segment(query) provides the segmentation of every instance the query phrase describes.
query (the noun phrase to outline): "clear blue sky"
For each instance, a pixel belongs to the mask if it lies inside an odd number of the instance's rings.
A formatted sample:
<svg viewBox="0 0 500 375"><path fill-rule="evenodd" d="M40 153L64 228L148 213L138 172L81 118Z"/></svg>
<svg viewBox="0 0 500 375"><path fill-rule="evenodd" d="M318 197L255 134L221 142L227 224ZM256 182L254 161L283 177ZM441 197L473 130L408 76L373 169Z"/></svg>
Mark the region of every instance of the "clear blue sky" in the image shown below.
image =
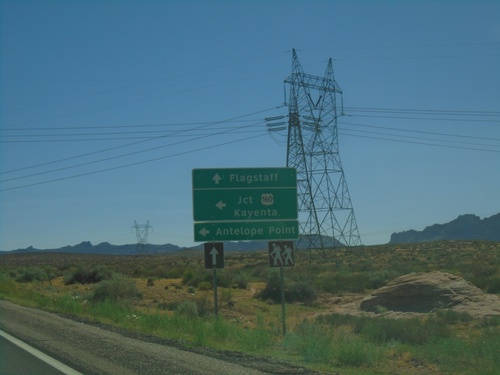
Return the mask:
<svg viewBox="0 0 500 375"><path fill-rule="evenodd" d="M285 115L283 81L291 72L291 48L296 49L306 74L323 75L328 58L334 58L335 77L344 93L345 116L339 119L341 157L363 244L388 243L391 233L449 221L466 212L486 218L500 211L500 2L494 1L31 1L0 1L0 12L0 181L0 250L34 247L48 249L85 242L135 243L134 221L154 227L148 239L155 244L194 245L193 232L191 170L197 168L285 166L286 146L276 143L266 132L264 117Z"/></svg>

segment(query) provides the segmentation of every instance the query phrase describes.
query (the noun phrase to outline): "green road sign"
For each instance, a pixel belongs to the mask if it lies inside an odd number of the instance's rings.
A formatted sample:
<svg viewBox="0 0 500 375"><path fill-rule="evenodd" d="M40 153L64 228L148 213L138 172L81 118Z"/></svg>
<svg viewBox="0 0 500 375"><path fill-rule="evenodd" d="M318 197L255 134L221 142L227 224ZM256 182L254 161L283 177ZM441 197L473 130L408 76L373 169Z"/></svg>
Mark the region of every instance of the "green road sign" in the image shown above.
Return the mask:
<svg viewBox="0 0 500 375"><path fill-rule="evenodd" d="M195 241L253 240L272 239L295 239L298 235L298 214L296 170L292 168L224 168L220 169L194 169L192 174L193 188L193 216L195 223Z"/></svg>
<svg viewBox="0 0 500 375"><path fill-rule="evenodd" d="M258 221L236 222L206 222L194 223L194 237L196 242L240 241L249 240L298 239L298 220L286 220L284 221Z"/></svg>
<svg viewBox="0 0 500 375"><path fill-rule="evenodd" d="M193 189L216 188L229 188L233 189L236 188L277 187L296 187L296 172L295 168L220 168L218 169L193 169Z"/></svg>
<svg viewBox="0 0 500 375"><path fill-rule="evenodd" d="M276 220L297 219L297 191L296 187L274 188L216 189L198 189L193 191L194 221L222 221L233 220L237 221L260 220Z"/></svg>

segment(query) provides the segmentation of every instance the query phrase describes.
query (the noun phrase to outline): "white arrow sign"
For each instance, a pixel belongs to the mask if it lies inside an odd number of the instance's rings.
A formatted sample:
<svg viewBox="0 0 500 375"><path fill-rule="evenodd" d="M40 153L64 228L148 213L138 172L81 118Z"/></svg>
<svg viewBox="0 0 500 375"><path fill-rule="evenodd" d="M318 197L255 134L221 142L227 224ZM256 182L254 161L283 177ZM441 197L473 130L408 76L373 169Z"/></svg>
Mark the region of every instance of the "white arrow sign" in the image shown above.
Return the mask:
<svg viewBox="0 0 500 375"><path fill-rule="evenodd" d="M219 201L215 206L221 210L226 207L226 203L225 203L221 201Z"/></svg>
<svg viewBox="0 0 500 375"><path fill-rule="evenodd" d="M215 183L215 184L219 184L220 180L222 179L217 172L212 179Z"/></svg>
<svg viewBox="0 0 500 375"><path fill-rule="evenodd" d="M199 234L203 236L204 237L211 232L204 227L199 231Z"/></svg>
<svg viewBox="0 0 500 375"><path fill-rule="evenodd" d="M215 268L215 266L217 263L217 256L219 253L215 247L213 247L209 254L212 256L212 264Z"/></svg>

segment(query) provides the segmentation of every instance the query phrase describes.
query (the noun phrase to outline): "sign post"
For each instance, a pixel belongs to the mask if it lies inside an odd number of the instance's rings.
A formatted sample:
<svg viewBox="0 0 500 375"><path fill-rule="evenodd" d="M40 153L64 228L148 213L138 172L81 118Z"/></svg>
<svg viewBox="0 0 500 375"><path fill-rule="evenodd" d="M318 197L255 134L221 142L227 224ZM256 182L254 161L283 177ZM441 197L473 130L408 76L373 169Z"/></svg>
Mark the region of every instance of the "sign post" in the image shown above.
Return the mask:
<svg viewBox="0 0 500 375"><path fill-rule="evenodd" d="M280 267L280 286L282 310L282 327L283 335L286 335L286 310L285 297L284 274L284 267L294 266L294 245L293 241L271 241L268 243L269 263L270 268Z"/></svg>
<svg viewBox="0 0 500 375"><path fill-rule="evenodd" d="M214 301L214 306L215 316L218 317L218 304L217 281L217 268L224 268L224 254L223 243L204 243L205 265L205 269L213 269L213 279Z"/></svg>

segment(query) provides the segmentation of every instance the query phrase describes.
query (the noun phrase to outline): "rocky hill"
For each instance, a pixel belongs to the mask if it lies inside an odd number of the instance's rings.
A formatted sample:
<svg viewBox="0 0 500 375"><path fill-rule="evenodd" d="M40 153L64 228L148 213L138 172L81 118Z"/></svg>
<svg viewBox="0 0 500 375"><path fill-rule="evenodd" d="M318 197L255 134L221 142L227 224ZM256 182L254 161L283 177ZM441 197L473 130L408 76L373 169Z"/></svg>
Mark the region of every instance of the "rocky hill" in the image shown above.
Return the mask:
<svg viewBox="0 0 500 375"><path fill-rule="evenodd" d="M479 240L500 241L500 213L487 218L481 219L480 217L470 214L462 215L448 223L444 224L436 224L426 227L423 231L410 230L391 234L390 243L408 243L427 242L441 240Z"/></svg>
<svg viewBox="0 0 500 375"><path fill-rule="evenodd" d="M107 242L103 242L97 245L93 245L90 241L84 241L71 247L70 245L55 249L38 249L31 246L27 248L14 250L10 253L44 252L65 253L94 254L126 255L138 254L137 244L117 245L113 245ZM181 250L182 248L178 246L170 244L166 244L164 245L149 245L148 250L149 253L168 253Z"/></svg>

